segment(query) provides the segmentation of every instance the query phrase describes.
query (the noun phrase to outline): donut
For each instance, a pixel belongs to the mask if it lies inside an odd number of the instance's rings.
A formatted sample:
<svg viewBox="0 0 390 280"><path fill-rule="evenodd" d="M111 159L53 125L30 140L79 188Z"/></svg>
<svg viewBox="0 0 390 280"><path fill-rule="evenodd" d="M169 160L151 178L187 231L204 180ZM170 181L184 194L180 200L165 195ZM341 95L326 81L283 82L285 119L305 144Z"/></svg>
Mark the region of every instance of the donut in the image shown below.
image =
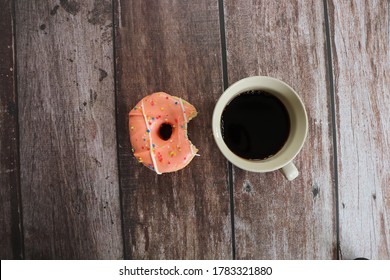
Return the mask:
<svg viewBox="0 0 390 280"><path fill-rule="evenodd" d="M157 92L144 97L129 113L129 128L130 140L134 157L141 163L158 174L178 171L189 164L197 153L198 149L194 146L188 138L187 131L187 123L198 114L195 107L186 101L178 97L172 96L164 92Z"/></svg>

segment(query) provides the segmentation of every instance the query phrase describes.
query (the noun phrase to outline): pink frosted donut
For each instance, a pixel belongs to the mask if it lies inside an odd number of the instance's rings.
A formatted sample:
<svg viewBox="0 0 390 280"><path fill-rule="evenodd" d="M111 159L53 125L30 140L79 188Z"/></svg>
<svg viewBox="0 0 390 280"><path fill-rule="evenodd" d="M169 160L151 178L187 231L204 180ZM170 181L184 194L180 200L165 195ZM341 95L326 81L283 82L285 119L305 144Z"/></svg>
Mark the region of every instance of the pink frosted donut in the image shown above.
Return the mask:
<svg viewBox="0 0 390 280"><path fill-rule="evenodd" d="M190 141L187 134L187 123L198 114L195 107L180 98L168 94L163 92L157 92L143 98L129 113L129 123L130 139L134 155L138 161L154 171L158 174L177 171L189 164L196 154L198 150Z"/></svg>

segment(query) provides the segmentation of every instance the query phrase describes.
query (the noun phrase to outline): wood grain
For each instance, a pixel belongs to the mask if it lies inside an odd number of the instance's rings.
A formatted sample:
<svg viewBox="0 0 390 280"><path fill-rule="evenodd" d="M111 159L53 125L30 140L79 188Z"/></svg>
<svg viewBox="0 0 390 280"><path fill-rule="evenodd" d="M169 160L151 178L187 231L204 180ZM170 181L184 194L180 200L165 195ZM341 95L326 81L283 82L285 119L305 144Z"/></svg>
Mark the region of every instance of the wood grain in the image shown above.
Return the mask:
<svg viewBox="0 0 390 280"><path fill-rule="evenodd" d="M17 1L16 6L17 50L17 62L20 118L21 184L23 204L25 239L25 254L27 259L118 259L123 257L117 164L113 67L112 18L112 6L110 2L102 0L76 1Z"/></svg>
<svg viewBox="0 0 390 280"><path fill-rule="evenodd" d="M358 257L363 257L373 259L390 259L390 159L389 155L390 143L390 34L390 6L389 1L329 1L329 13L331 32L337 129L339 182L340 238L341 254L344 259L352 259Z"/></svg>
<svg viewBox="0 0 390 280"><path fill-rule="evenodd" d="M218 1L142 1L117 1L117 39L116 43L118 80L118 126L121 186L123 195L124 223L126 257L134 259L226 259L232 257L229 193L227 181L227 163L219 152L212 137L211 122L212 111L217 99L223 90L222 80ZM146 95L158 91L164 91L187 100L197 108L199 115L189 123L190 140L199 148L200 157L196 157L186 168L175 173L157 175L137 162L131 152L128 133L128 113L137 102Z"/></svg>
<svg viewBox="0 0 390 280"><path fill-rule="evenodd" d="M337 246L333 159L331 113L327 82L324 17L324 10L322 1L262 1L242 2L226 0L224 9L225 15L228 78L230 84L244 77L256 75L264 75L276 77L291 85L302 98L307 110L309 121L308 137L302 151L294 161L300 172L300 177L289 183L279 171L265 174L249 173L236 168L233 169L234 186L236 253L238 259L331 259L337 257Z"/></svg>
<svg viewBox="0 0 390 280"><path fill-rule="evenodd" d="M16 94L14 83L14 69L15 71L14 58L13 23L12 12L12 1L0 1L0 32L1 36L0 45L0 259L23 258L21 221L20 206L20 193L18 163L18 127L17 123L18 119L17 113Z"/></svg>

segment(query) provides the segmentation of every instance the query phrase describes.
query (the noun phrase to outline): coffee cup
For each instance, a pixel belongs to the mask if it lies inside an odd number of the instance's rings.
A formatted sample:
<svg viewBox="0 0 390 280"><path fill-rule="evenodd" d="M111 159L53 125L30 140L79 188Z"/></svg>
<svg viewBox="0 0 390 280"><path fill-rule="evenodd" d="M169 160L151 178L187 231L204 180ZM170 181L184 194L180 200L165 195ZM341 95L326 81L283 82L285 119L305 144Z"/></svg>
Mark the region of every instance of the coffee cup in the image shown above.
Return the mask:
<svg viewBox="0 0 390 280"><path fill-rule="evenodd" d="M224 156L234 165L244 170L261 173L274 171L279 169L289 181L295 179L299 173L297 168L292 162L301 149L307 136L308 124L307 114L303 102L294 89L281 80L266 76L252 76L238 81L225 90L217 102L212 116L212 131L217 145Z"/></svg>

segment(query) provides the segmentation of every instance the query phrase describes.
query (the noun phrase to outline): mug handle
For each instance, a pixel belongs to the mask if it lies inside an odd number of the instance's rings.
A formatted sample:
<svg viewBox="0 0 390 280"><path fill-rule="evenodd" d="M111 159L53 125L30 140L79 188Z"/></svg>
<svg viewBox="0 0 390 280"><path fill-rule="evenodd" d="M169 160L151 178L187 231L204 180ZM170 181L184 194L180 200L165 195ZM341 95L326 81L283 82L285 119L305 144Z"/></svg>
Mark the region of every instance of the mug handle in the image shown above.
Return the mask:
<svg viewBox="0 0 390 280"><path fill-rule="evenodd" d="M281 171L286 178L286 179L290 181L295 179L299 174L299 172L295 165L291 162L281 168Z"/></svg>

